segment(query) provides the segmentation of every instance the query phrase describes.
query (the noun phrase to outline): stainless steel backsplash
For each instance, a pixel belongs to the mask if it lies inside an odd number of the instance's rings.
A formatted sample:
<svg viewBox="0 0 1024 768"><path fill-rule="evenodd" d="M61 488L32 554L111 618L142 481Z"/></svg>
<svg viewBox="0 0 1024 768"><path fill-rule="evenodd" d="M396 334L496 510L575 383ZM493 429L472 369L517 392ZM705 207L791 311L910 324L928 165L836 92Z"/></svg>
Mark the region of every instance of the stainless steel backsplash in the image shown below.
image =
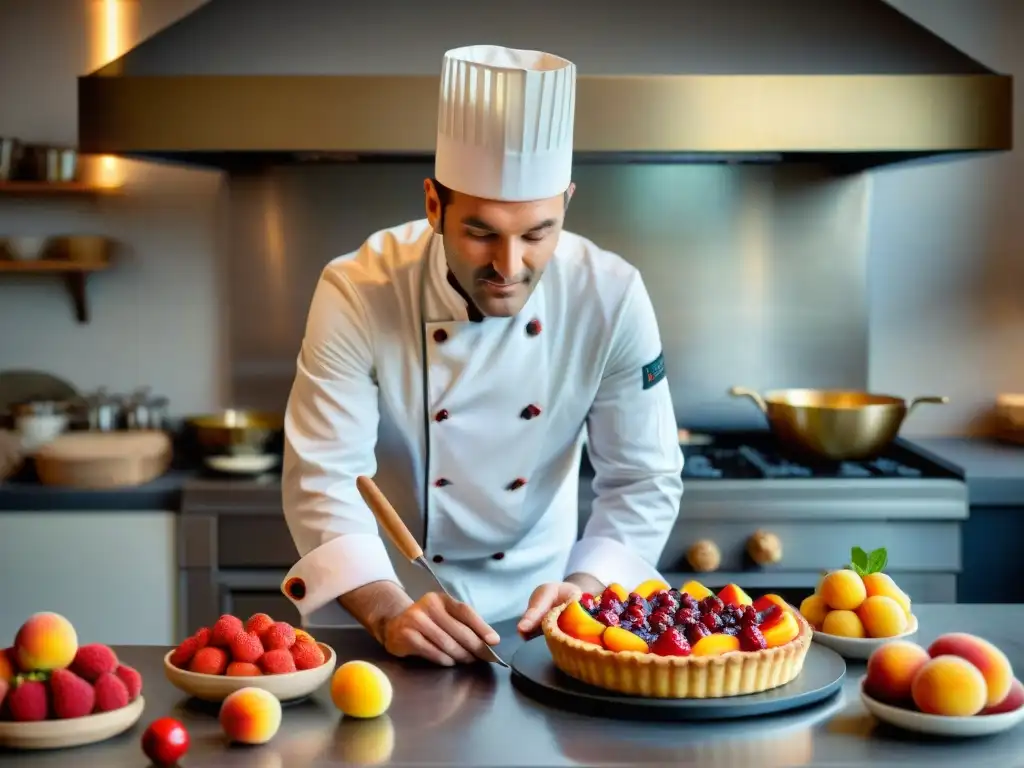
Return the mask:
<svg viewBox="0 0 1024 768"><path fill-rule="evenodd" d="M868 368L866 260L870 179L867 175L835 177L811 166L645 165L586 165L575 168L577 188L565 226L624 256L641 270L658 315L679 424L693 428L758 427L764 423L752 403L727 396L727 388L737 384L762 389L777 387L867 387ZM430 163L400 165L316 165L282 167L260 175L231 177L228 264L231 385L234 405L282 410L288 395L312 289L326 262L358 247L373 231L424 216L422 180L432 172Z"/></svg>

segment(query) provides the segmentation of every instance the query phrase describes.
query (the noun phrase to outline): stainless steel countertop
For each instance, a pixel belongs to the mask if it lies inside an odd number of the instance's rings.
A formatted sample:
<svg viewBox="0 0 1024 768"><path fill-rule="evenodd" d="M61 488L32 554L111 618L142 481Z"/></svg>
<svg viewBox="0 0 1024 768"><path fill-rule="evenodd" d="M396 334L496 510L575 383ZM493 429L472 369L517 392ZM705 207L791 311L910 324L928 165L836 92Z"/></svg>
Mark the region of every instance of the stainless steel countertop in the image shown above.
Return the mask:
<svg viewBox="0 0 1024 768"><path fill-rule="evenodd" d="M146 763L138 743L149 721L168 714L184 721L193 743L182 767L304 768L308 766L368 765L445 766L679 765L780 767L785 766L1000 766L1004 768L1024 764L1024 728L986 739L947 741L898 732L873 720L861 706L856 689L865 668L850 663L844 688L837 698L802 713L723 723L686 724L632 723L582 716L550 709L518 692L510 683L508 670L488 667L443 669L388 658L362 630L320 630L317 638L335 647L340 662L358 657L380 663L392 680L396 695L389 713L373 721L344 720L332 705L326 685L309 701L286 707L280 731L268 745L246 748L226 746L216 720L217 708L193 703L165 680L162 667L163 648L132 646L117 649L123 660L142 671L147 705L143 718L131 732L94 746L46 753L0 752L0 766L103 766L107 768L139 768ZM919 642L926 644L945 631L971 631L991 639L1006 652L1017 670L1024 670L1024 605L922 605L915 608L920 620ZM502 653L509 659L519 644L510 627L499 627L503 631Z"/></svg>

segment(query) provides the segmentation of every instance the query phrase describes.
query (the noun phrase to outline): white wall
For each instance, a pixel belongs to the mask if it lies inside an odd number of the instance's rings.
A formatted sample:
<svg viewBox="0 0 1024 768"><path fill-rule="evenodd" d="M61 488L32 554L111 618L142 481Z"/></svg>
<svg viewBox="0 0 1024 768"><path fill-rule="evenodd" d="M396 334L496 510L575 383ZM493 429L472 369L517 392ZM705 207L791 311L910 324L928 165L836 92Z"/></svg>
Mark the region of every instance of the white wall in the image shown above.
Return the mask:
<svg viewBox="0 0 1024 768"><path fill-rule="evenodd" d="M903 395L938 393L954 398L950 406L921 408L908 423L904 435L955 434L981 429L978 419L998 391L1024 390L1024 206L1024 155L1019 151L990 158L876 173L874 190L870 263L871 292L871 385ZM83 202L0 198L0 232L100 231L125 241L129 251L125 265L95 278L91 287L92 324L80 327L73 320L62 286L56 281L4 277L0 283L0 369L31 367L56 373L87 389L102 385L121 389L152 383L170 396L176 412L205 410L222 404L224 384L215 218L220 178L214 174L135 163L128 165L129 196L91 207ZM89 11L98 0L0 0L0 134L40 141L73 142L76 120L75 77L96 63L89 49ZM892 4L993 68L1024 78L1024 1L1001 0L890 0ZM143 1L138 33L144 37L201 4L202 0ZM1024 122L1024 99L1017 83L1017 137Z"/></svg>
<svg viewBox="0 0 1024 768"><path fill-rule="evenodd" d="M54 277L0 276L0 370L30 368L59 375L84 391L106 386L117 392L148 384L169 396L175 413L204 411L221 405L221 350L215 226L221 179L219 174L121 160L127 192L122 198L97 200L0 196L0 237L10 234L105 234L123 243L117 267L92 278L89 285L91 324L78 325L62 283ZM102 30L98 28L104 0L0 0L0 136L15 137L27 142L74 144L77 139L77 77L105 63ZM134 36L113 43L127 49L202 4L204 0L147 0L133 5L140 10Z"/></svg>

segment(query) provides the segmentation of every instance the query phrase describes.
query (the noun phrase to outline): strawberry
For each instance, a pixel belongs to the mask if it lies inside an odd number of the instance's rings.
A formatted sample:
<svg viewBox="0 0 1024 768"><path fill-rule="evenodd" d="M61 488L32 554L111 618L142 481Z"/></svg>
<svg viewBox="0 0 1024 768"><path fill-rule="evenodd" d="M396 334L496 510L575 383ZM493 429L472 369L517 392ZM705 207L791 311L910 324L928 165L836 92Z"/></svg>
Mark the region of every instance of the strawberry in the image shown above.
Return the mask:
<svg viewBox="0 0 1024 768"><path fill-rule="evenodd" d="M26 722L41 721L47 719L49 707L47 691L45 684L35 680L23 680L14 687L8 694L6 698L7 708L12 720L18 722Z"/></svg>
<svg viewBox="0 0 1024 768"><path fill-rule="evenodd" d="M189 665L189 671L201 674L219 675L223 674L229 661L227 653L223 649L213 646L208 646L199 650L195 655Z"/></svg>
<svg viewBox="0 0 1024 768"><path fill-rule="evenodd" d="M264 654L264 648L259 636L255 632L249 631L250 632L243 631L238 633L232 641L230 647L231 657L233 661L254 663Z"/></svg>
<svg viewBox="0 0 1024 768"><path fill-rule="evenodd" d="M114 652L107 646L99 643L80 646L70 666L71 671L91 684L103 674L114 672L118 665L118 660Z"/></svg>
<svg viewBox="0 0 1024 768"><path fill-rule="evenodd" d="M112 673L108 673L101 676L94 685L97 712L108 712L127 706L129 699L129 692L124 682Z"/></svg>
<svg viewBox="0 0 1024 768"><path fill-rule="evenodd" d="M325 656L321 648L316 643L298 642L289 649L293 659L297 670L305 670L314 668L321 665L326 661Z"/></svg>
<svg viewBox="0 0 1024 768"><path fill-rule="evenodd" d="M292 647L295 643L295 633L293 627L289 624L285 622L276 622L268 628L263 636L263 644L267 650L275 650L279 649L286 650Z"/></svg>
<svg viewBox="0 0 1024 768"><path fill-rule="evenodd" d="M129 701L134 701L142 691L142 678L140 673L131 666L120 664L113 673L125 684L129 694Z"/></svg>
<svg viewBox="0 0 1024 768"><path fill-rule="evenodd" d="M263 673L255 663L235 661L226 666L225 676L239 676L243 677L254 676L262 676Z"/></svg>
<svg viewBox="0 0 1024 768"><path fill-rule="evenodd" d="M282 674L291 673L296 671L296 664L290 652L285 649L272 649L263 654L259 661L259 665L265 674Z"/></svg>
<svg viewBox="0 0 1024 768"><path fill-rule="evenodd" d="M759 627L753 623L743 624L739 634L741 649L748 652L760 650L767 648L767 643Z"/></svg>
<svg viewBox="0 0 1024 768"><path fill-rule="evenodd" d="M51 674L49 683L54 716L59 719L67 719L87 716L92 713L96 702L96 694L90 682L68 669L56 669Z"/></svg>
<svg viewBox="0 0 1024 768"><path fill-rule="evenodd" d="M246 632L253 632L258 636L262 637L263 633L274 623L273 619L268 615L264 613L256 613L249 618L246 622L244 628Z"/></svg>
<svg viewBox="0 0 1024 768"><path fill-rule="evenodd" d="M214 624L210 634L210 645L224 648L228 648L236 635L245 630L241 620L234 616L229 614L223 614Z"/></svg>

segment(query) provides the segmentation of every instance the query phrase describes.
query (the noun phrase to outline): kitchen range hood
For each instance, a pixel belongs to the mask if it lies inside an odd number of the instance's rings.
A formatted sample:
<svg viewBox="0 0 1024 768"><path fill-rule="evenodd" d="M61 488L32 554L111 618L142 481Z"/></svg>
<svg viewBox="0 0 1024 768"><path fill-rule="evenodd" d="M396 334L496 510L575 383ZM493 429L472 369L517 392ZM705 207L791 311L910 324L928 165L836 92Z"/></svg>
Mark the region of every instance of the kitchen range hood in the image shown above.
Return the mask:
<svg viewBox="0 0 1024 768"><path fill-rule="evenodd" d="M513 3L389 0L212 0L94 73L79 78L79 139L80 151L169 160L228 169L284 162L399 161L433 156L440 68L444 50L469 44L487 43L551 51L578 65L575 149L581 162L768 162L809 160L853 170L926 156L1012 149L1012 77L995 73L880 0L519 0Z"/></svg>

